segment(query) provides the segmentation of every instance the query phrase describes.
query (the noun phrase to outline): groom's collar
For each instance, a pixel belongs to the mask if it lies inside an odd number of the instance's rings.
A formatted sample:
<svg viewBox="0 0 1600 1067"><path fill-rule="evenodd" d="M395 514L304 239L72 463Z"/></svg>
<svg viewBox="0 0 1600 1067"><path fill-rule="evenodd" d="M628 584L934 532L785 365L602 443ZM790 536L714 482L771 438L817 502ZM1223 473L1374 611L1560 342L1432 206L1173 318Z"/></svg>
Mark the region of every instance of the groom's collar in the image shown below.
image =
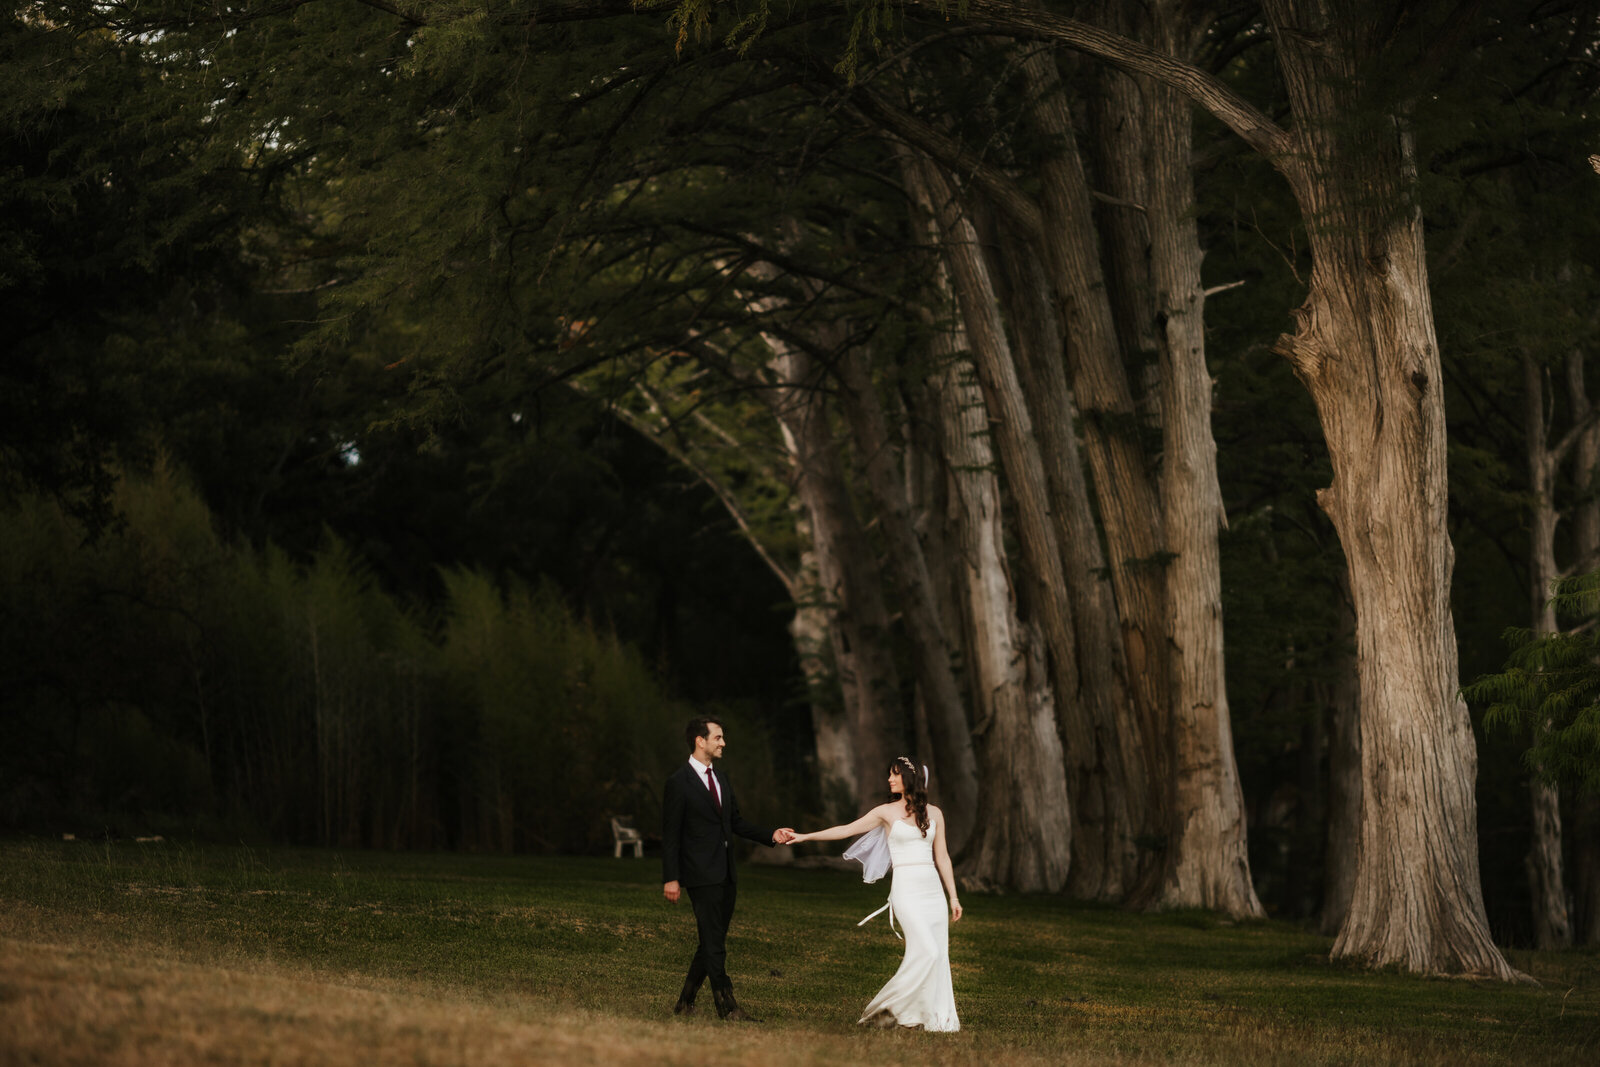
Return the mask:
<svg viewBox="0 0 1600 1067"><path fill-rule="evenodd" d="M691 755L688 760L689 763L696 773L702 777L711 769L710 765L702 763Z"/></svg>

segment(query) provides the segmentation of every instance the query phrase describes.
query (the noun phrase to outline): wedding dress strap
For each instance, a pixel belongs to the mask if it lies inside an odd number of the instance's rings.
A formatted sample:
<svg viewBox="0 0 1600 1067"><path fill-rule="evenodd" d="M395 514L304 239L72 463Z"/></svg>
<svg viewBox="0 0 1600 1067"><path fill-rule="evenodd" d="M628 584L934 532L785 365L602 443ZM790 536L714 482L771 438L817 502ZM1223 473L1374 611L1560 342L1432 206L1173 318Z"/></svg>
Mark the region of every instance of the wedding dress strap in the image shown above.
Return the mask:
<svg viewBox="0 0 1600 1067"><path fill-rule="evenodd" d="M890 901L857 923L858 927L862 926L884 912L888 910L891 929L897 938L903 940L902 936L895 928L895 922L892 898Z"/></svg>

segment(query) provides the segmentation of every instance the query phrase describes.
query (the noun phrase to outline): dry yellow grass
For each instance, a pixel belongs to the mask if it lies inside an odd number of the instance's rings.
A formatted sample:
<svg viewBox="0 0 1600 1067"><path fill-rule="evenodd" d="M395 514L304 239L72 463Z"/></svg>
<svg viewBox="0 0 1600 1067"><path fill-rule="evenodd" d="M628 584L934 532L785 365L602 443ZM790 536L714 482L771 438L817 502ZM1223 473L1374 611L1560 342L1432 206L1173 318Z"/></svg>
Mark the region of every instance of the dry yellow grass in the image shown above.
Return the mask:
<svg viewBox="0 0 1600 1067"><path fill-rule="evenodd" d="M1241 1019L1161 1050L1111 1049L1094 1039L1086 1049L1058 1039L1034 1049L972 1033L946 1036L865 1032L849 1037L787 1025L780 1028L723 1024L713 1019L642 1021L508 997L485 998L318 973L302 965L197 963L123 947L52 944L0 938L0 1064L93 1065L108 1067L185 1067L202 1064L378 1064L457 1065L763 1064L942 1063L1027 1064L1438 1063L1451 1061L1445 1050L1377 1033L1323 1035Z"/></svg>
<svg viewBox="0 0 1600 1067"><path fill-rule="evenodd" d="M837 1050L797 1050L757 1030L709 1033L687 1041L683 1023L651 1024L580 1012L552 1013L530 1003L498 1003L416 990L382 988L310 974L305 967L258 964L245 969L198 964L111 949L25 942L0 939L0 1063L124 1066L203 1064L378 1063L437 1064L663 1064L804 1063L830 1058Z"/></svg>
<svg viewBox="0 0 1600 1067"><path fill-rule="evenodd" d="M318 973L304 966L256 962L240 967L187 961L124 947L51 944L0 938L0 1064L95 1065L99 1067L183 1067L201 1064L312 1064L399 1063L423 1065L544 1064L576 1065L691 1064L702 1067L732 1064L804 1065L882 1062L887 1051L936 1040L928 1035L866 1033L859 1042L830 1034L719 1023L713 1018L649 1022L523 1000L455 995L422 985L410 988ZM993 1047L980 1052L969 1037L949 1040L945 1049L924 1045L914 1059L930 1063L996 1062ZM998 1061L1013 1064L1103 1062L1102 1058L1012 1050ZM1117 1062L1154 1062L1141 1056Z"/></svg>

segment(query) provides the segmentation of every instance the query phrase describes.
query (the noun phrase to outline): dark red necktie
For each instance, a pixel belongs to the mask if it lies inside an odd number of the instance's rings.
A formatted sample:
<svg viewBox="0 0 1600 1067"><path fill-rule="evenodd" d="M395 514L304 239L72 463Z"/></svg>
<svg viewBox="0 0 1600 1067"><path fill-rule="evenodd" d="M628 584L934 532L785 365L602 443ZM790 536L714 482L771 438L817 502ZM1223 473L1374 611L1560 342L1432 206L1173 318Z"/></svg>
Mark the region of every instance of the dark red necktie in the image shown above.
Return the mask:
<svg viewBox="0 0 1600 1067"><path fill-rule="evenodd" d="M706 772L708 787L714 801L720 812L721 808L720 796L716 786L713 772L708 768Z"/></svg>

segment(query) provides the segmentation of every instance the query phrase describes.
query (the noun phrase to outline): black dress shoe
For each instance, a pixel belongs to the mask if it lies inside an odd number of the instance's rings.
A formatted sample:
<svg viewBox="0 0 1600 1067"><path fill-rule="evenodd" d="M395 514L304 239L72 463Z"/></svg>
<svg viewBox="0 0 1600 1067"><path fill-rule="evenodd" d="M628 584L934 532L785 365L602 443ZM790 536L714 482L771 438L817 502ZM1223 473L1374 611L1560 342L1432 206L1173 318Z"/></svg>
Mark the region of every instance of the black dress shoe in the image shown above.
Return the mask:
<svg viewBox="0 0 1600 1067"><path fill-rule="evenodd" d="M713 996L720 1019L733 1021L759 1023L761 1020L748 1014L740 1008L730 988L725 990L713 989Z"/></svg>
<svg viewBox="0 0 1600 1067"><path fill-rule="evenodd" d="M688 1001L680 998L673 1007L672 1011L674 1015L693 1015L696 1011L696 1007L693 1001Z"/></svg>

